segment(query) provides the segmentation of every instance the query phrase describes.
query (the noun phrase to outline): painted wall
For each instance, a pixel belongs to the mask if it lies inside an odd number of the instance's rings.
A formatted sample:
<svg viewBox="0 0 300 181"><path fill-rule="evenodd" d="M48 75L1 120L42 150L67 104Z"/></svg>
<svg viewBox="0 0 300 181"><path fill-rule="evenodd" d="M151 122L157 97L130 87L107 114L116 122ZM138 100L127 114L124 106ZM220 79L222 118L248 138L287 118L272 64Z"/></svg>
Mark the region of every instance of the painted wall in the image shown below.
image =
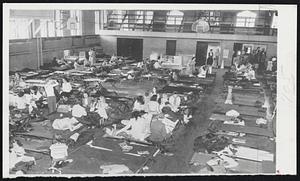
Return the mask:
<svg viewBox="0 0 300 181"><path fill-rule="evenodd" d="M260 44L267 45L267 57L277 55L277 36L266 36L246 35L242 35L210 34L188 33L176 33L154 32L141 32L119 31L102 30L100 33L101 44L105 53L110 55L117 52L117 38L134 38L143 39L143 58L149 57L152 52L156 52L160 54L165 54L166 50L166 40L177 40L176 49L176 54L186 54L191 55L196 53L196 47L197 41L219 42L221 47L220 57L223 57L223 50L228 48L229 52L229 58L224 59L225 63L225 67L231 65L231 58L233 54L233 47L234 43L247 43Z"/></svg>
<svg viewBox="0 0 300 181"><path fill-rule="evenodd" d="M79 51L88 50L93 47L100 46L100 37L96 35L91 36L74 36L70 37L48 38L42 38L43 44L42 42L43 54L43 63L50 63L54 57L63 58L63 51L68 49L73 51L75 55L79 53ZM9 43L9 70L14 71L21 70L25 68L36 69L38 68L37 41L36 39L29 39L27 40L11 40Z"/></svg>

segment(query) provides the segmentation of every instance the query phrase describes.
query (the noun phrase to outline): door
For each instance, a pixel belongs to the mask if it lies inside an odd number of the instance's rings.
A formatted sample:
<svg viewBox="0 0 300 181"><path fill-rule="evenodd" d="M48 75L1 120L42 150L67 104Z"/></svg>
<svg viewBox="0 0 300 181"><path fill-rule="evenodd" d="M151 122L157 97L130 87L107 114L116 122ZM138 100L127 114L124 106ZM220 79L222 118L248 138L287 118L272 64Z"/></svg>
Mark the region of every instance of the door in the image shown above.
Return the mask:
<svg viewBox="0 0 300 181"><path fill-rule="evenodd" d="M170 55L175 56L176 54L176 40L167 40L166 45L166 55Z"/></svg>
<svg viewBox="0 0 300 181"><path fill-rule="evenodd" d="M197 41L196 50L196 66L198 66L205 65L206 61L207 52L208 46L208 42L205 42Z"/></svg>
<svg viewBox="0 0 300 181"><path fill-rule="evenodd" d="M141 61L143 58L143 40L141 39L120 38L119 38L117 38L117 56L121 56L128 57L132 58L138 61Z"/></svg>

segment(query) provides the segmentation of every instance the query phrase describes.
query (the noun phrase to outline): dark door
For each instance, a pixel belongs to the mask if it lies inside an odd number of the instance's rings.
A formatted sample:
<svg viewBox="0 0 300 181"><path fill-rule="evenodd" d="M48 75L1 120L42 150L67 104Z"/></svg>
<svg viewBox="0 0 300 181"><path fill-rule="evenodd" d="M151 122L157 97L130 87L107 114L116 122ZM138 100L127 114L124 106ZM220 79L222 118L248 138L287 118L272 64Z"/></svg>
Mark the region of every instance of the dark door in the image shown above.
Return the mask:
<svg viewBox="0 0 300 181"><path fill-rule="evenodd" d="M166 55L170 55L175 56L176 54L176 40L167 40L166 45Z"/></svg>
<svg viewBox="0 0 300 181"><path fill-rule="evenodd" d="M120 38L117 38L117 56L121 56L130 57L138 61L141 61L143 58L143 40L141 39Z"/></svg>
<svg viewBox="0 0 300 181"><path fill-rule="evenodd" d="M196 66L198 66L205 65L206 61L207 52L208 46L208 42L205 42L197 41L196 50Z"/></svg>
<svg viewBox="0 0 300 181"><path fill-rule="evenodd" d="M233 58L237 56L237 52L240 51L242 51L243 44L241 43L234 43L233 49L233 53L231 65L233 64Z"/></svg>

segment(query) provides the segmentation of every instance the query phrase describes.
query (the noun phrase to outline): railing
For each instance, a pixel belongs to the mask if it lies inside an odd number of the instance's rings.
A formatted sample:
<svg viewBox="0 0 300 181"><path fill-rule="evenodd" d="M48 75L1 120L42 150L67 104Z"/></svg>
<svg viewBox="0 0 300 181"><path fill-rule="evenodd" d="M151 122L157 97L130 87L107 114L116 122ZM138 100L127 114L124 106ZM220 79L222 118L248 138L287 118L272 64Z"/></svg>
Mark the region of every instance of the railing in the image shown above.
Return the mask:
<svg viewBox="0 0 300 181"><path fill-rule="evenodd" d="M254 27L239 27L235 26L235 17L231 16L224 15L212 18L210 17L188 16L181 16L173 15L159 16L149 15L143 14L145 15L129 14L117 14L109 14L107 18L107 22L102 22L107 25L104 29L107 30L114 30L137 31L176 32L186 32L195 33L191 29L192 24L196 21L201 18L206 20L210 26L210 30L206 33L223 34L235 34L258 35L273 36L277 36L277 28L270 28L270 19L263 17L259 17L254 20L257 22ZM126 17L131 17L129 21L125 21ZM168 18L172 19L173 23L168 22ZM182 20L180 24L178 24L178 20ZM166 20L162 21L159 21L160 18ZM157 26L154 25L157 23Z"/></svg>

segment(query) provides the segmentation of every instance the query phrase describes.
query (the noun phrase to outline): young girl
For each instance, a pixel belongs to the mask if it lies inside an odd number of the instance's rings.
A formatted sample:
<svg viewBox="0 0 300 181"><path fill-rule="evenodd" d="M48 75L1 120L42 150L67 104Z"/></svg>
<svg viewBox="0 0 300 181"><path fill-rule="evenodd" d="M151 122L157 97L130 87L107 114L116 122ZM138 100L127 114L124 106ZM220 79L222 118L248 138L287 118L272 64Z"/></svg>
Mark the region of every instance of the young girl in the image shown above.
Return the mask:
<svg viewBox="0 0 300 181"><path fill-rule="evenodd" d="M108 105L106 102L104 97L102 95L101 98L100 96L97 104L96 107L97 110L96 111L102 118L107 119L108 117L106 110L109 106Z"/></svg>

